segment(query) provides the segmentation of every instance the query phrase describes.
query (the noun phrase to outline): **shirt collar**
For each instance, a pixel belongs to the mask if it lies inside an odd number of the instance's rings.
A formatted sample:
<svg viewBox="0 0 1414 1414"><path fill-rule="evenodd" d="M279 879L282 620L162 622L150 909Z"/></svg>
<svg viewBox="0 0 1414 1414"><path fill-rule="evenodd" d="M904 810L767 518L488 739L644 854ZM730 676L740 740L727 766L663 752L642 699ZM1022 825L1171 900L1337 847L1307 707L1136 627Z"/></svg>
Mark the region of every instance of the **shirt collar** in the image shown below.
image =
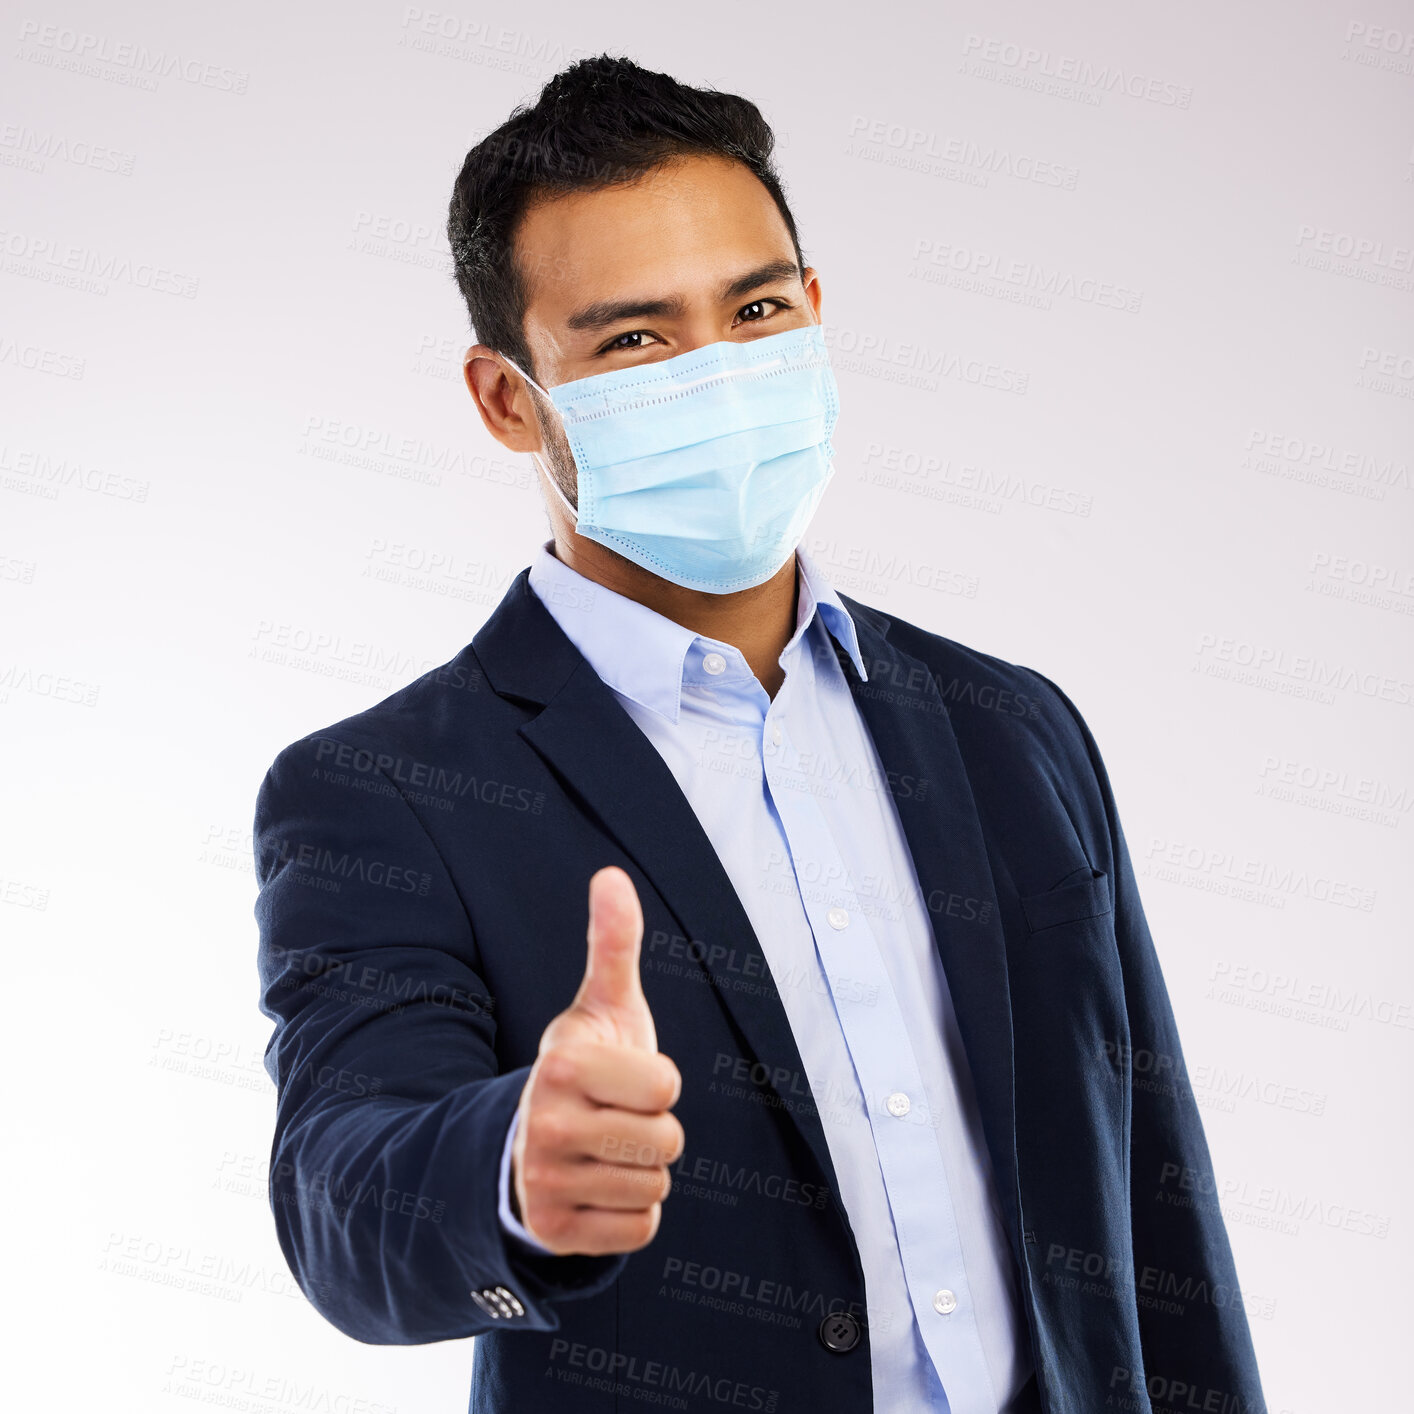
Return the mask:
<svg viewBox="0 0 1414 1414"><path fill-rule="evenodd" d="M705 643L715 642L637 602L579 574L552 553L553 539L539 545L529 571L529 586L606 685L675 723L679 718L684 668L689 650L699 638ZM803 548L797 547L798 587L796 628L787 646L788 651L804 636L816 611L837 642L846 650L861 679L868 681L853 619L819 567Z"/></svg>
<svg viewBox="0 0 1414 1414"><path fill-rule="evenodd" d="M822 619L836 641L846 650L861 680L868 681L868 673L859 648L856 627L853 619L820 566L801 545L795 551L799 568L799 583L797 631L808 624L813 605L818 608Z"/></svg>

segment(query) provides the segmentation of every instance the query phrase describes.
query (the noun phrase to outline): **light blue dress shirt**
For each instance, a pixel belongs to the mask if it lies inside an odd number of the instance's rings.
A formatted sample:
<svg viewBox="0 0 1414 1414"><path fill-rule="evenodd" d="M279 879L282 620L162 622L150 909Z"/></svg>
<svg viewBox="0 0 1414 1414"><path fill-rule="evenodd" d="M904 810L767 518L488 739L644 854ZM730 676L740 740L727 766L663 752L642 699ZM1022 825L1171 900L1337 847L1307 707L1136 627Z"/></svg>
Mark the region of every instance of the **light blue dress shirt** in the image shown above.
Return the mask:
<svg viewBox="0 0 1414 1414"><path fill-rule="evenodd" d="M749 917L779 990L820 1117L865 1276L875 1409L886 1414L1001 1414L1033 1370L1017 1289L1015 1265L1002 1227L969 1068L933 933L891 790L829 638L832 634L867 681L851 617L815 562L799 548L797 625L779 660L786 679L772 700L737 648L699 634L578 574L554 556L547 540L530 567L529 586L664 758L709 837ZM543 1252L509 1209L509 1166L517 1122L513 1118L501 1158L500 1217L505 1228Z"/></svg>

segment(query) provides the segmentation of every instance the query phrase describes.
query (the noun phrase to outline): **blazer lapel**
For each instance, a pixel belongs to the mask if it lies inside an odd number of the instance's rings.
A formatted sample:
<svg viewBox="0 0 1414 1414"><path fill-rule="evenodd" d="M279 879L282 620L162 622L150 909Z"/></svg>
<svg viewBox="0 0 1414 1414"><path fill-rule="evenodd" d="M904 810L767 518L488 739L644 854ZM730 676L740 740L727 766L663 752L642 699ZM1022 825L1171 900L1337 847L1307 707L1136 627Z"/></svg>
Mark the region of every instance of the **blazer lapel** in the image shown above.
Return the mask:
<svg viewBox="0 0 1414 1414"><path fill-rule="evenodd" d="M701 943L699 963L713 976L710 988L755 1055L788 1076L805 1073L789 1022L775 989L736 987L731 954L760 953L759 941L715 850L668 766L534 594L523 570L472 642L484 671L496 692L543 706L519 732L583 800L658 891L686 938ZM861 684L847 656L839 649L854 698L886 771L927 781L924 797L896 797L973 1074L1000 1202L1015 1232L1016 1190L1011 1019L1004 942L987 853L972 791L949 717L931 673L923 663L887 642L888 618L841 595L854 619L871 680ZM836 1193L835 1174L818 1114L782 1092L780 1112L799 1128Z"/></svg>

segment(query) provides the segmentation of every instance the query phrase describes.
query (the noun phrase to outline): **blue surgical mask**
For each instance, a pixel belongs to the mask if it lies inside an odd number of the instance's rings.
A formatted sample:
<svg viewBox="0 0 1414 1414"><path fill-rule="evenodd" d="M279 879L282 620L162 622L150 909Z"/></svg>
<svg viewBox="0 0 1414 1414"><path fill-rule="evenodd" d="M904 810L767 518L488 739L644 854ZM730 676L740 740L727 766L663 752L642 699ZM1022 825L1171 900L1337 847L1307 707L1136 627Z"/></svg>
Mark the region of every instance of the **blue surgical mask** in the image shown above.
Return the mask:
<svg viewBox="0 0 1414 1414"><path fill-rule="evenodd" d="M838 412L838 394L819 322L746 342L720 341L659 362L617 369L544 389L512 364L551 401L560 416L577 469L577 511L542 464L547 479L574 520L577 531L677 585L717 594L754 587L772 577L794 553L833 473L831 438Z"/></svg>

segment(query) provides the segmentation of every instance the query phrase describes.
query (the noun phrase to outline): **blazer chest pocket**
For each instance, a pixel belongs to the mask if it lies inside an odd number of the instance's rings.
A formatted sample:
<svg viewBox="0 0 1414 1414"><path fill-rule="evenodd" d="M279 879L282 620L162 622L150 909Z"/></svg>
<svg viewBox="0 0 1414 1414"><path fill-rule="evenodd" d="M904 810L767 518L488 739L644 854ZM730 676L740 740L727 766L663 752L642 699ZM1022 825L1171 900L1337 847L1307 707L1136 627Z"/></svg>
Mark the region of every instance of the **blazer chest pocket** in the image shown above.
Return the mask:
<svg viewBox="0 0 1414 1414"><path fill-rule="evenodd" d="M1034 934L1066 924L1079 922L1111 913L1112 908L1108 876L1100 871L1089 869L1087 877L1081 875L1045 892L1022 897L1020 901L1030 932Z"/></svg>

